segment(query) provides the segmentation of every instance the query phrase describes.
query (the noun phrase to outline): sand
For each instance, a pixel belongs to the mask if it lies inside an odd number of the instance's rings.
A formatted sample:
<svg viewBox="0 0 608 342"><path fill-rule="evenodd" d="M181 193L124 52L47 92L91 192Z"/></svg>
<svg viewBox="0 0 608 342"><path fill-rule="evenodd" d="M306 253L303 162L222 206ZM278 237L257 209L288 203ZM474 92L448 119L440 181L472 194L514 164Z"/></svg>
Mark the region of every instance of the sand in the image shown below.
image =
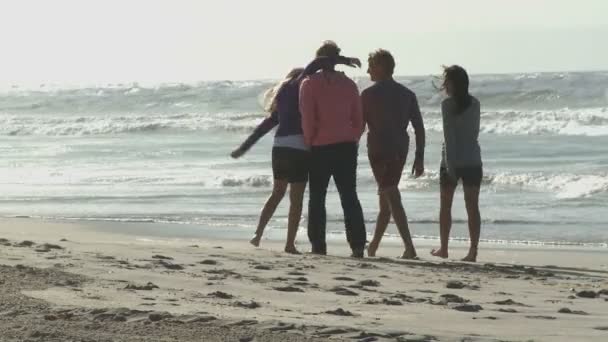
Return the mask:
<svg viewBox="0 0 608 342"><path fill-rule="evenodd" d="M47 222L31 219L0 220L0 341L377 341L608 341L608 254L606 249L574 248L546 248L523 246L481 246L479 263L474 264L428 257L429 246L418 244L419 261L406 261L394 258L402 252L399 246L383 246L378 252L379 257L360 260L349 258L345 244L329 245L330 256L290 255L281 252L282 244L265 241L257 249L242 241L203 239L156 240L132 235L100 232L89 223ZM452 255L458 257L465 252L464 246L455 246Z"/></svg>

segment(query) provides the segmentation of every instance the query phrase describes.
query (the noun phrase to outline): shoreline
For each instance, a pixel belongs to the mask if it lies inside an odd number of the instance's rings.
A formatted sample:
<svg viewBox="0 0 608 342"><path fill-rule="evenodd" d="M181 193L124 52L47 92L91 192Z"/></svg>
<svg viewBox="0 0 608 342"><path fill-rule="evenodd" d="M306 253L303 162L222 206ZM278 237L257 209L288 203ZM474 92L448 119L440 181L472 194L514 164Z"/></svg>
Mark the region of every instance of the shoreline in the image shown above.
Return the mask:
<svg viewBox="0 0 608 342"><path fill-rule="evenodd" d="M152 239L204 239L248 241L253 235L254 229L217 227L209 227L203 224L175 222L137 221L115 219L51 218L22 215L14 216L6 215L0 217L0 223L4 221L21 220L46 224L64 224L98 231L102 233L114 233L119 232L124 235L144 237ZM525 240L486 239L482 237L479 244L485 248L494 249L529 248L534 249L568 249L602 251L608 251L608 242L588 242ZM275 243L283 242L286 229L281 228L267 227L263 240ZM416 246L435 247L439 242L439 236L412 235ZM345 231L327 231L328 244L342 244L345 239ZM393 247L401 244L401 239L398 233L386 233L382 243ZM467 246L469 241L467 237L450 237L450 246ZM298 232L297 243L308 245L308 239L306 235L306 227L300 226ZM367 228L368 242L372 239L373 233L372 222L367 222L371 226ZM388 228L395 228L392 221Z"/></svg>

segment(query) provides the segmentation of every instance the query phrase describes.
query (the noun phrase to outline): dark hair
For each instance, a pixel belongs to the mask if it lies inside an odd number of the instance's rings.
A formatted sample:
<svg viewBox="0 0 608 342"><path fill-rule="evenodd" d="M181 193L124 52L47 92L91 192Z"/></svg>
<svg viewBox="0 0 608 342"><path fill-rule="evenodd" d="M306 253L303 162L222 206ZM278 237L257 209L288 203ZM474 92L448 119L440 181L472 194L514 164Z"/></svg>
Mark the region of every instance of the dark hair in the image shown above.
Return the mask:
<svg viewBox="0 0 608 342"><path fill-rule="evenodd" d="M445 89L448 82L450 81L452 93L450 96L455 100L457 107L457 114L461 114L471 105L472 101L471 95L469 93L469 78L465 69L458 65L452 65L444 68L442 89Z"/></svg>
<svg viewBox="0 0 608 342"><path fill-rule="evenodd" d="M335 42L330 40L327 40L323 42L323 44L317 49L316 53L316 57L323 57L321 56L330 57L338 57L341 51L341 50Z"/></svg>
<svg viewBox="0 0 608 342"><path fill-rule="evenodd" d="M389 51L382 49L377 49L369 54L369 61L373 61L378 64L382 66L385 70L387 72L392 75L394 71L395 65L395 61L392 55Z"/></svg>

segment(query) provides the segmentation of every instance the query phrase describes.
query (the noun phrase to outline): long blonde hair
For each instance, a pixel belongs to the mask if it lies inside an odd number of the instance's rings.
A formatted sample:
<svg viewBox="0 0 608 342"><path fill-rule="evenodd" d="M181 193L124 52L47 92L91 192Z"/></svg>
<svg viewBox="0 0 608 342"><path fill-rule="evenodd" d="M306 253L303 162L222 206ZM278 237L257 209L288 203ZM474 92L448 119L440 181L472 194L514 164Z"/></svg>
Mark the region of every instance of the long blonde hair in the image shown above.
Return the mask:
<svg viewBox="0 0 608 342"><path fill-rule="evenodd" d="M304 70L303 68L294 68L288 73L284 79L271 88L266 91L263 96L263 107L266 112L271 113L277 109L277 95L280 91L284 85L293 80L297 77L301 75Z"/></svg>

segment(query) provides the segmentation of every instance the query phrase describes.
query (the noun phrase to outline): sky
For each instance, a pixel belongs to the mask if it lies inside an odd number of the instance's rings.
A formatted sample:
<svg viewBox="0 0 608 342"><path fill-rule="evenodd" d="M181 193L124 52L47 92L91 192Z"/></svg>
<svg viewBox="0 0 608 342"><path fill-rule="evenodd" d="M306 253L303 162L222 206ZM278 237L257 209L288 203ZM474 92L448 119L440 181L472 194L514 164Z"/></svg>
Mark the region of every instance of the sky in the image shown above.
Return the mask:
<svg viewBox="0 0 608 342"><path fill-rule="evenodd" d="M52 0L1 0L0 8L0 84L148 82L189 82L213 80L273 79L282 77L293 67L304 65L314 56L314 52L323 40L332 39L340 45L345 55L358 57L365 62L369 52L377 48L390 49L397 61L396 73L400 75L421 75L438 74L442 64L462 64L472 73L608 70L608 0L376 0L372 1L314 0L297 1L289 0ZM348 71L351 76L363 76L365 69Z"/></svg>

